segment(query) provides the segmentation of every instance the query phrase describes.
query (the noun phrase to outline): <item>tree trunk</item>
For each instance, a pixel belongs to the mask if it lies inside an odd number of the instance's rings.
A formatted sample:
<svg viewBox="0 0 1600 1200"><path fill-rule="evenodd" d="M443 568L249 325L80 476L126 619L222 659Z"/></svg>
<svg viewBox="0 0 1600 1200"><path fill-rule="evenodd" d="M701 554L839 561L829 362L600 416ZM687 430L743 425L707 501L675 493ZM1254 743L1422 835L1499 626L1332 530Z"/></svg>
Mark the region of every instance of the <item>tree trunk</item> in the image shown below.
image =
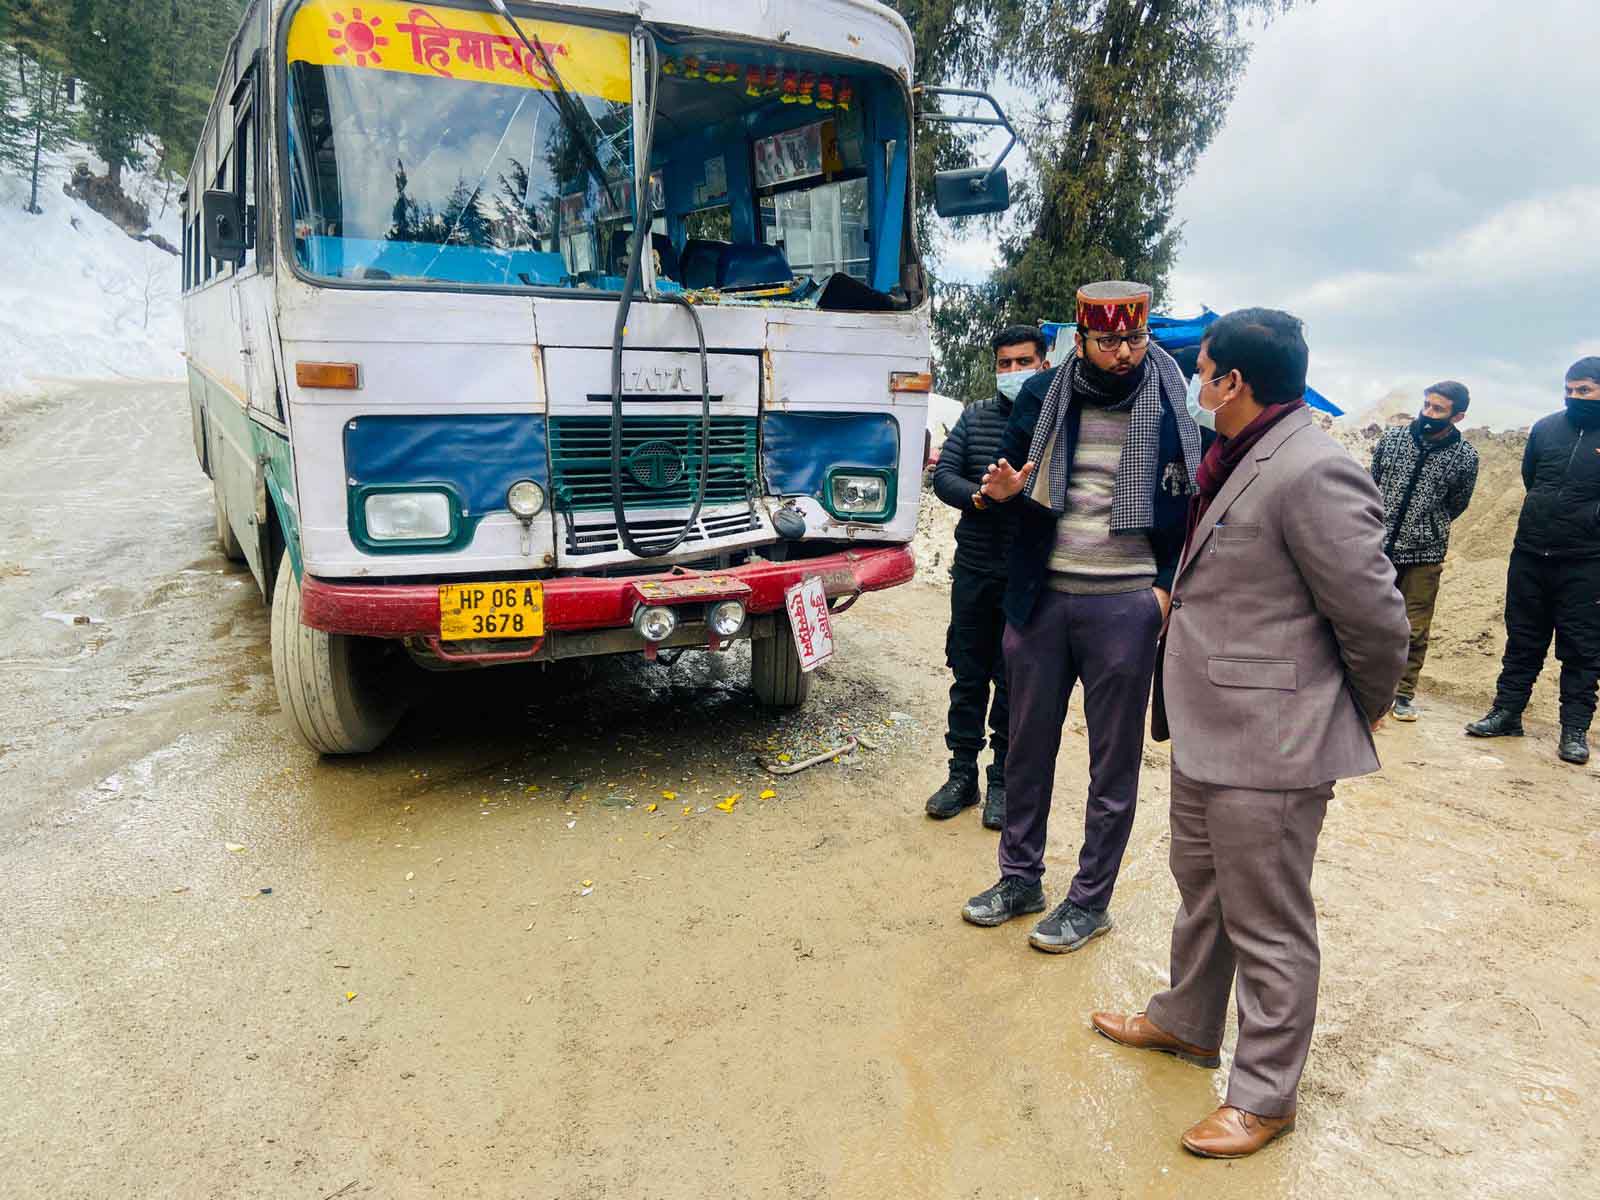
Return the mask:
<svg viewBox="0 0 1600 1200"><path fill-rule="evenodd" d="M108 169L107 178L111 184L117 191L121 191L121 184L122 164L120 160L113 160L108 165Z"/></svg>
<svg viewBox="0 0 1600 1200"><path fill-rule="evenodd" d="M34 215L43 211L38 207L39 175L42 139L43 135L43 123L36 113L35 118L35 139L32 162L31 198L27 210Z"/></svg>

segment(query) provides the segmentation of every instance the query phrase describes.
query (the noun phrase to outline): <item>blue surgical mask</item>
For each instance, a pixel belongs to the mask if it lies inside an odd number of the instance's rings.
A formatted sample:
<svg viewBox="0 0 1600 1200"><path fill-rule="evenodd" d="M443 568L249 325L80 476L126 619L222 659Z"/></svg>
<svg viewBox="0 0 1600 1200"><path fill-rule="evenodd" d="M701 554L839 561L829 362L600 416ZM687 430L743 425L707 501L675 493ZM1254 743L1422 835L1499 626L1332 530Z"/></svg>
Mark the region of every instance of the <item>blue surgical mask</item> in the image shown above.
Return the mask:
<svg viewBox="0 0 1600 1200"><path fill-rule="evenodd" d="M996 384L998 392L1010 400L1015 401L1025 383L1039 373L1037 370L1018 370L1009 372L996 372Z"/></svg>
<svg viewBox="0 0 1600 1200"><path fill-rule="evenodd" d="M1201 429L1216 430L1215 414L1200 405L1199 398L1203 383L1197 373L1189 379L1186 397L1186 406L1191 417Z"/></svg>

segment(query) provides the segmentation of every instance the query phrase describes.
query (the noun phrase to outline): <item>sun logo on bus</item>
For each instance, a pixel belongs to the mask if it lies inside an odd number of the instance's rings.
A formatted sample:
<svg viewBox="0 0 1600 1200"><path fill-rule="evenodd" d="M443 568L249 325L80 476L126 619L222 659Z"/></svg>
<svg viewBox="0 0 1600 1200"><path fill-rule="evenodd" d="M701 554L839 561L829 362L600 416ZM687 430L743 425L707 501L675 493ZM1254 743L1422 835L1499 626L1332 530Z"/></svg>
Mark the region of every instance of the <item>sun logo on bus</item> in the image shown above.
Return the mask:
<svg viewBox="0 0 1600 1200"><path fill-rule="evenodd" d="M388 45L389 39L378 34L377 29L383 22L381 16L364 17L360 7L353 9L348 19L342 12L335 12L332 18L337 27L327 29L328 36L342 43L333 49L336 56L353 55L357 66L364 67L368 65L369 59L374 64L382 64L382 59L377 48Z"/></svg>

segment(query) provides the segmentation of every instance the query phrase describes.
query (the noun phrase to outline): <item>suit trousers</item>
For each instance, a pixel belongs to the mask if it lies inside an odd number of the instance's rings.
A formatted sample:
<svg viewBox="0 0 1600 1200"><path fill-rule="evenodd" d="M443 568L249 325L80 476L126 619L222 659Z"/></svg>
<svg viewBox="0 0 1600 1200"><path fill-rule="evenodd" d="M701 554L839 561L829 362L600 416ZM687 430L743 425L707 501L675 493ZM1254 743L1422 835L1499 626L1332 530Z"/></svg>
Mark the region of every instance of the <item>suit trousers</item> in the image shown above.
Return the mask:
<svg viewBox="0 0 1600 1200"><path fill-rule="evenodd" d="M1111 595L1072 595L1044 590L1026 626L1006 625L1004 651L1011 700L1010 748L1006 764L1006 814L999 847L1000 874L1036 881L1043 876L1047 827L1062 729L1073 688L1081 678L1089 746L1090 781L1085 814L1085 836L1069 899L1084 908L1099 911L1108 907L1134 820L1148 706L1161 621L1160 606L1151 588Z"/></svg>
<svg viewBox="0 0 1600 1200"><path fill-rule="evenodd" d="M1171 987L1148 1002L1147 1015L1158 1027L1195 1046L1221 1046L1230 991L1237 991L1239 1032L1225 1103L1266 1118L1293 1113L1315 1021L1320 962L1315 909L1310 889L1314 855L1333 785L1277 793L1196 783L1174 769L1171 784L1171 867L1182 898L1171 941Z"/></svg>

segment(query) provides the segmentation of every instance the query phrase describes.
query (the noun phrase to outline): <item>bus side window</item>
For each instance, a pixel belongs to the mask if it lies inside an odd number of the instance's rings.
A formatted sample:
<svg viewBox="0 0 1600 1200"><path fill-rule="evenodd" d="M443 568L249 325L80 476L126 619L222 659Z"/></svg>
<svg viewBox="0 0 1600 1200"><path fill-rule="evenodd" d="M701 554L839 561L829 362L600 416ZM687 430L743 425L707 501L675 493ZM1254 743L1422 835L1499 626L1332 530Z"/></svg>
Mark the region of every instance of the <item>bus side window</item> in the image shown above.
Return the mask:
<svg viewBox="0 0 1600 1200"><path fill-rule="evenodd" d="M252 131L253 123L250 110L246 109L237 127L233 151L235 161L234 172L234 190L244 217L245 262L241 266L250 266L255 262L256 194L256 146Z"/></svg>

